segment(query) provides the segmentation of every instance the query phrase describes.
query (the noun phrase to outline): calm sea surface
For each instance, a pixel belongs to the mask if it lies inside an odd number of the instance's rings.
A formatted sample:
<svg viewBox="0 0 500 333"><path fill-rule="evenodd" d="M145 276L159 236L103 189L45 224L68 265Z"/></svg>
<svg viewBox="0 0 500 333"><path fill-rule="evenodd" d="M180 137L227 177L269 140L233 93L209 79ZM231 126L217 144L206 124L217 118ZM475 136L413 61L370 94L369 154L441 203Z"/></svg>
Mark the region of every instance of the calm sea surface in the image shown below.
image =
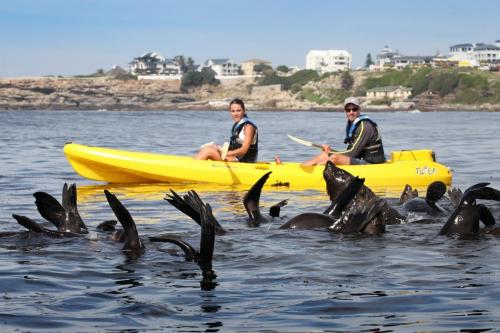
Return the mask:
<svg viewBox="0 0 500 333"><path fill-rule="evenodd" d="M190 155L203 143L227 141L232 123L227 112L207 112L9 111L0 113L0 232L17 231L21 233L0 238L0 326L3 331L97 332L108 331L248 332L265 331L309 332L372 331L465 331L469 332L496 331L500 325L500 239L488 236L473 240L459 240L436 235L444 222L444 218L425 223L414 222L389 227L385 235L378 237L342 236L323 231L278 230L279 225L301 212L321 212L328 204L327 195L321 191L292 192L286 189L264 190L260 204L265 208L288 197L290 203L282 212L282 219L258 228L248 228L242 201L244 191L228 188L193 187L214 209L214 214L229 233L216 238L213 266L217 276L211 288L201 288L202 274L197 264L185 262L181 251L171 245L147 242L145 255L134 259L121 252L122 244L111 242L104 233L90 239L53 239L26 233L10 215L15 213L43 221L36 209L32 192L45 191L59 199L64 182L77 183L79 211L91 231L100 221L115 218L102 192L105 187L117 195L133 216L143 237L161 234L177 235L198 248L200 227L162 199L170 187L183 194L192 187L164 184L133 186L111 186L83 179L72 170L61 151L66 141L131 150ZM500 113L445 112L439 113L383 113L370 113L382 130L386 153L396 149L431 148L436 152L437 159L454 170L453 185L464 189L478 182L488 182L500 190ZM342 148L345 117L342 113L316 112L249 112L249 116L260 126L260 160L270 160L277 152L284 161L307 159L318 151L289 141L286 133ZM485 201L496 219L500 221L500 204Z"/></svg>

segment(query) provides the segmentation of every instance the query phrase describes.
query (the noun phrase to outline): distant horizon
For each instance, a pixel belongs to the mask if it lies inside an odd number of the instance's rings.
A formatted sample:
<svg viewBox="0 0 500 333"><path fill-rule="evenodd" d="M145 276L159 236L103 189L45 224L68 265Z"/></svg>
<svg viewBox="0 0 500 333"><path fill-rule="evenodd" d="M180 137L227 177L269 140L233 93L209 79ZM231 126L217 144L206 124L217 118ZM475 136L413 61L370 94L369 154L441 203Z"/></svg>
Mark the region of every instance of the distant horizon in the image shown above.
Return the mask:
<svg viewBox="0 0 500 333"><path fill-rule="evenodd" d="M108 70L116 65L128 70L129 62L147 52L157 52L167 58L182 55L193 58L198 65L210 58L228 58L239 63L256 58L272 62L273 67L283 65L304 68L306 55L309 50L341 49L350 52L353 58L352 69L364 66L366 55L370 52L373 59L386 46L405 55L420 55L449 54L449 47L456 44L481 42L491 44L500 39L500 23L497 17L500 10L500 2L481 0L471 2L446 0L439 2L426 0L419 4L390 0L366 3L359 1L344 3L316 0L276 0L268 2L262 0L230 2L226 0L202 1L181 2L148 0L140 2L128 0L120 1L77 0L69 2L62 0L19 0L15 2L0 3L0 28L4 32L0 36L0 77L69 76L90 74L100 69Z"/></svg>

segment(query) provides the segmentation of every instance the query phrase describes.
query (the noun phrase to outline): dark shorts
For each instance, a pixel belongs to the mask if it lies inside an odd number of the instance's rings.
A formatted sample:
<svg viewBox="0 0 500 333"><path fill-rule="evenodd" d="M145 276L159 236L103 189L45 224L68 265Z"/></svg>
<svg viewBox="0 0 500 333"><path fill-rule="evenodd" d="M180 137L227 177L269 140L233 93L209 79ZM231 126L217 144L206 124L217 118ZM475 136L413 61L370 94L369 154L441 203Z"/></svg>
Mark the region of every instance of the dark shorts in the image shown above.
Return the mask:
<svg viewBox="0 0 500 333"><path fill-rule="evenodd" d="M364 165L368 164L365 160L354 158L351 157L350 161L350 165Z"/></svg>

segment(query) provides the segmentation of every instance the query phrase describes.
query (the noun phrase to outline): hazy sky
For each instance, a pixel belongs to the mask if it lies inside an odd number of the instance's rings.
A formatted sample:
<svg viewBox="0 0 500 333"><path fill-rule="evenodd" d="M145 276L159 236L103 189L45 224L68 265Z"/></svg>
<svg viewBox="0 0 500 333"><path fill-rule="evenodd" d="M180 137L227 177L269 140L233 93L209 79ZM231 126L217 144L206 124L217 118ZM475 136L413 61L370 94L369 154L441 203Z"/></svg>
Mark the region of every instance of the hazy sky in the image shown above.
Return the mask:
<svg viewBox="0 0 500 333"><path fill-rule="evenodd" d="M306 53L311 49L347 49L353 56L353 66L362 66L369 51L374 57L386 45L406 55L430 55L439 51L447 54L451 45L468 42L492 43L500 38L500 0L422 0L418 1L390 0L365 1L303 0L208 0L200 1L178 0L174 1L146 0L0 0L0 77L89 74L100 68L109 69L115 64L124 67L135 57L149 51L156 51L168 58L177 55L191 56L198 64L209 58L229 58L238 62L254 58L264 59L272 62L273 66L283 65L304 67Z"/></svg>

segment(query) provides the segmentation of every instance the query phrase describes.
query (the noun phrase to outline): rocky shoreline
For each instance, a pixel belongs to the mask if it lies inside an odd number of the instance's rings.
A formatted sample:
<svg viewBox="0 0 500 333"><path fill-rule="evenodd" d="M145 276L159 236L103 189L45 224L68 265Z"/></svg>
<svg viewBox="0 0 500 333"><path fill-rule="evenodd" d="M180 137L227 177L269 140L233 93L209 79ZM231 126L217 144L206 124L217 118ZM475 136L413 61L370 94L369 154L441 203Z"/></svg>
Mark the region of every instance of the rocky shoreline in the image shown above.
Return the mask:
<svg viewBox="0 0 500 333"><path fill-rule="evenodd" d="M223 81L220 86L203 88L186 93L180 91L180 81L128 80L120 80L103 77L91 78L22 78L0 79L0 110L133 110L226 110L228 101L235 97L243 98L250 110L295 111L341 111L341 105L332 104L322 105L298 99L288 91L281 91L270 93L261 93L253 91L250 87L253 81L249 79ZM446 104L431 96L415 101L414 106L410 104L392 107L373 105L366 105L364 109L368 111L410 111L414 110L425 111L500 111L500 104L476 105L466 105Z"/></svg>

